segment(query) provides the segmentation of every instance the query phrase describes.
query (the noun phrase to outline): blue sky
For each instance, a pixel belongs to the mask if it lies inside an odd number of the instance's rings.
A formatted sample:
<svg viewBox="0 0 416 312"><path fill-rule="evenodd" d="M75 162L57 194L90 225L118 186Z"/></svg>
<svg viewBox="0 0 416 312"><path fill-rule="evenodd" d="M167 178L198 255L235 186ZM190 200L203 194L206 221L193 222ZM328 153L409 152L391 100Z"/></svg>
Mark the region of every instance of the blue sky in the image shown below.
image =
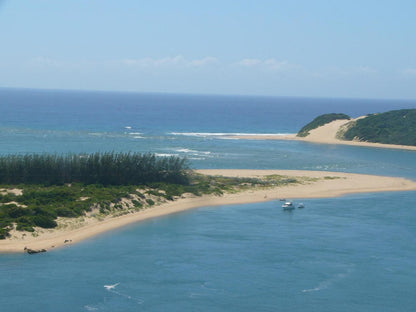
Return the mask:
<svg viewBox="0 0 416 312"><path fill-rule="evenodd" d="M270 95L282 96L343 97L368 98L416 98L416 0L377 1L367 0L332 1L314 0L271 1L267 0L240 1L156 0L151 1L131 0L50 0L22 1L0 0L0 87L11 87L181 93Z"/></svg>

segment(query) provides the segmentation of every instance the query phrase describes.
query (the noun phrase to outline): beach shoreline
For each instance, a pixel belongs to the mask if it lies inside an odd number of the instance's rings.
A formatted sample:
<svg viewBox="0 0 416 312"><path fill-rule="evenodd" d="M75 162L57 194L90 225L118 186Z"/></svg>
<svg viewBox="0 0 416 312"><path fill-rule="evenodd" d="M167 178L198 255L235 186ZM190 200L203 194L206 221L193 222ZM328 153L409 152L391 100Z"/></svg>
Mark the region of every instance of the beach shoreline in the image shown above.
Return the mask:
<svg viewBox="0 0 416 312"><path fill-rule="evenodd" d="M320 144L331 144L355 146L378 148L396 149L405 150L416 151L416 146L399 145L356 141L351 141L341 140L336 137L336 135L340 128L349 122L363 118L366 116L362 116L352 120L336 120L315 129L311 130L309 135L305 137L298 137L297 134L271 135L236 135L230 136L227 138L253 140L286 140L297 141Z"/></svg>
<svg viewBox="0 0 416 312"><path fill-rule="evenodd" d="M264 189L256 188L236 193L227 193L221 196L212 195L190 196L160 204L144 210L116 217L110 217L100 221L95 218L88 219L83 226L74 229L69 228L57 230L45 230L36 237L28 235L0 240L0 253L13 253L24 252L25 248L36 250L45 249L49 251L54 249L73 244L114 229L130 224L175 213L179 213L193 208L251 203L278 200L282 198L298 199L315 198L337 197L349 194L397 191L416 191L416 182L403 178L335 172L317 171L283 170L256 170L210 169L208 170L194 170L199 173L209 175L219 175L231 177L260 177L277 174L292 177L308 177L316 180L300 184L287 185ZM275 207L280 209L280 203Z"/></svg>

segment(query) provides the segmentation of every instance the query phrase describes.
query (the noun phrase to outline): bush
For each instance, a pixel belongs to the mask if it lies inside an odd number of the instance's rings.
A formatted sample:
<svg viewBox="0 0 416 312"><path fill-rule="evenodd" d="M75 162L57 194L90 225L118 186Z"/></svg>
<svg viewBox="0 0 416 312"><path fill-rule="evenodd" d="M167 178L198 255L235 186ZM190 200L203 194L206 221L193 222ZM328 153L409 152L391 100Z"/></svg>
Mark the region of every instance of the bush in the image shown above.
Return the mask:
<svg viewBox="0 0 416 312"><path fill-rule="evenodd" d="M58 207L57 209L56 207L56 212L57 216L62 217L68 217L70 218L79 216L74 212L74 211L65 207Z"/></svg>
<svg viewBox="0 0 416 312"><path fill-rule="evenodd" d="M134 206L134 207L139 208L140 208L144 205L142 203L136 200L132 200L132 202Z"/></svg>
<svg viewBox="0 0 416 312"><path fill-rule="evenodd" d="M5 214L9 214L7 215L12 218L16 218L29 214L30 211L22 207L19 207L13 204L8 204L10 205L5 205L1 207Z"/></svg>
<svg viewBox="0 0 416 312"><path fill-rule="evenodd" d="M32 225L24 224L21 223L17 224L16 230L21 231L34 232L34 229Z"/></svg>
<svg viewBox="0 0 416 312"><path fill-rule="evenodd" d="M50 217L43 215L38 215L33 217L33 223L37 226L44 228L53 228L57 226L57 223Z"/></svg>
<svg viewBox="0 0 416 312"><path fill-rule="evenodd" d="M0 239L7 239L5 238L10 237L10 235L8 231L8 229L0 228Z"/></svg>

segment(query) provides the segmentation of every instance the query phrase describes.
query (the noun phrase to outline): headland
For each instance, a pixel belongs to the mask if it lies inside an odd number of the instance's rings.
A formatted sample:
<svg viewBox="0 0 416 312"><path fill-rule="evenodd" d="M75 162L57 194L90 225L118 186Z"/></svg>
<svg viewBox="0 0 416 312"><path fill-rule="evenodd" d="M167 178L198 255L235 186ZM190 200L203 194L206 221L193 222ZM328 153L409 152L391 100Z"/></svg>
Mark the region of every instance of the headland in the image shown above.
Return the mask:
<svg viewBox="0 0 416 312"><path fill-rule="evenodd" d="M341 128L351 121L356 121L366 117L362 116L351 120L343 119L339 120L335 120L331 122L310 131L308 136L304 137L300 137L296 134L280 135L265 135L260 136L248 135L231 136L229 138L255 140L290 140L321 144L337 144L355 146L360 146L378 148L400 149L405 150L411 150L416 151L416 146L389 144L376 143L359 141L348 141L337 138L337 134Z"/></svg>

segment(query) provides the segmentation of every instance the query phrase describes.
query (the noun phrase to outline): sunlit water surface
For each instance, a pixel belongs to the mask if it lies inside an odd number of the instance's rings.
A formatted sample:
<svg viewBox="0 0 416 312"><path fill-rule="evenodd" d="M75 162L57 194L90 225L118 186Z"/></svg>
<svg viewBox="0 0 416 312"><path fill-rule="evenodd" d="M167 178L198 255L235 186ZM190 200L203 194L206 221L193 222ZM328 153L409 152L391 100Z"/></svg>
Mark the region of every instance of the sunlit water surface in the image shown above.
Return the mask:
<svg viewBox="0 0 416 312"><path fill-rule="evenodd" d="M306 203L306 208L283 212L279 202L200 208L139 223L92 238L78 244L36 255L12 254L0 255L0 311L378 311L415 311L416 269L416 192L362 194L329 199L292 199ZM226 139L224 133L292 133L321 113L342 112L356 116L381 111L415 106L410 102L363 100L189 96L6 90L0 90L0 153L127 151L152 152L162 156L175 155L188 157L193 168L299 169L356 172L416 178L416 153L407 151L312 144L284 141L251 141Z"/></svg>

